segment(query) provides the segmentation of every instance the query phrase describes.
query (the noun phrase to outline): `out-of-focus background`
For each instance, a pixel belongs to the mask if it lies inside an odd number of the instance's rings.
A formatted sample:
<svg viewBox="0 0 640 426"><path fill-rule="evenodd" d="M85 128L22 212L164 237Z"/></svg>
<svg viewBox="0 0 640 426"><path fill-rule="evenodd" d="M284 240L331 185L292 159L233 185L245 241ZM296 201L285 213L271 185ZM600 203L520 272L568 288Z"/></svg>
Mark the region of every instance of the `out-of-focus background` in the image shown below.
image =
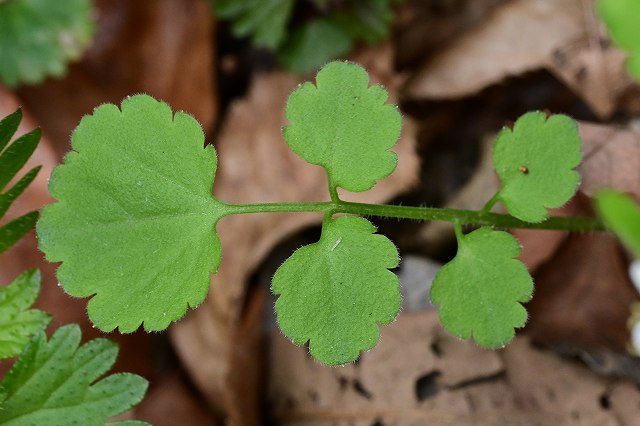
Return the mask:
<svg viewBox="0 0 640 426"><path fill-rule="evenodd" d="M41 126L44 138L29 165L43 164L43 171L8 214L12 218L53 201L47 193L47 177L69 149L70 134L82 117L104 102L118 103L129 94L147 93L195 116L218 152L219 168L214 193L225 202L322 201L328 197L324 172L290 153L281 135L286 97L301 82L313 79L316 68L337 57L364 65L374 82L383 84L404 115L403 132L397 147L399 169L368 193L344 195L349 200L478 209L495 193L498 182L491 165L491 145L498 130L531 109L565 113L579 120L585 161L580 167L583 179L578 195L556 215L593 215L591 196L602 187L615 187L640 199L640 85L627 74L624 53L613 45L591 0L95 0L89 3L94 30L76 28L61 35L69 65L59 67L44 61L43 76L9 69L7 58L33 54L32 65L42 59L20 35L13 44L18 52L0 49L0 118L22 106L25 116L19 134ZM396 242L403 260L397 271L403 286L403 310L397 321L383 329L380 343L354 364L335 368L322 366L277 331L269 285L273 272L295 249L318 238L321 217L313 214L257 214L224 218L218 225L224 256L206 302L163 333L110 334L122 347L115 370L137 372L151 382L145 401L123 417L147 420L156 425L363 425L640 425L640 360L632 354L629 319L638 296L627 271L631 256L607 233L573 234L551 231L514 231L524 247L522 258L534 276L536 288L527 326L506 349L488 351L443 332L428 298L429 284L442 264L455 256L455 238L450 224L373 219L380 231ZM0 283L7 284L26 268L37 267L43 271L43 290L36 305L54 315L50 331L67 322L80 323L86 340L101 334L88 323L85 300L72 299L56 284L55 266L44 261L33 232L0 257Z"/></svg>

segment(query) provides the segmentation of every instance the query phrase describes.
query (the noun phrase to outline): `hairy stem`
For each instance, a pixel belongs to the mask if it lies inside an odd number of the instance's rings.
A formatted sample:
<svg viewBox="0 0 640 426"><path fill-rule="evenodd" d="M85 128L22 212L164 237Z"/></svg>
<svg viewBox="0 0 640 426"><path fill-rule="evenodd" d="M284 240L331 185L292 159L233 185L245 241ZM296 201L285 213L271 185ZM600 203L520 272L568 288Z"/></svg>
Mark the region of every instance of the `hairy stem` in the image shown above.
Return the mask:
<svg viewBox="0 0 640 426"><path fill-rule="evenodd" d="M606 228L599 219L584 217L552 217L540 223L531 223L520 220L510 215L493 213L482 211L461 210L444 208L414 207L408 206L370 204L348 202L340 201L297 203L276 203L227 205L230 214L240 214L270 212L316 212L331 215L342 213L392 218L408 219L424 221L445 221L457 223L463 225L492 226L503 228L561 230L575 232L602 231Z"/></svg>

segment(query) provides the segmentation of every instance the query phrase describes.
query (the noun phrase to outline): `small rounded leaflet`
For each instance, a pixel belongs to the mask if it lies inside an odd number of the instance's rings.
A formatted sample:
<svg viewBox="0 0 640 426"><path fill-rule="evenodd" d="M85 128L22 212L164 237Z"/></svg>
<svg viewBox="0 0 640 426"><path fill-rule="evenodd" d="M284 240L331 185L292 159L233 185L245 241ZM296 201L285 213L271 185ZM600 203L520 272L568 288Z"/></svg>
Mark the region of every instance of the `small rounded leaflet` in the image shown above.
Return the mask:
<svg viewBox="0 0 640 426"><path fill-rule="evenodd" d="M277 271L273 278L272 291L279 297L275 305L279 326L284 334L296 344L302 345L308 342L311 355L323 364L338 365L354 361L361 352L372 348L379 340L378 325L391 323L399 312L401 301L398 277L388 269L397 267L399 260L397 249L391 241L383 235L375 234L376 229L368 220L358 217L345 216L334 219L326 219L323 224L321 237L318 242L298 249Z"/></svg>
<svg viewBox="0 0 640 426"><path fill-rule="evenodd" d="M430 294L431 302L438 306L441 323L451 333L463 339L473 338L478 345L488 348L502 347L512 339L515 333L514 328L522 327L527 321L527 312L521 303L530 301L533 291L533 281L524 264L515 258L522 252L519 243L511 234L484 227L465 235L458 234L458 251L454 259L440 270L433 283Z"/></svg>
<svg viewBox="0 0 640 426"><path fill-rule="evenodd" d="M634 77L640 79L640 2L637 0L600 0L598 4L598 9L601 16L607 26L608 31L615 43L628 52L629 56L627 63L627 68Z"/></svg>
<svg viewBox="0 0 640 426"><path fill-rule="evenodd" d="M120 109L111 103L103 105L81 120L72 137L73 150L53 172L48 190L58 202L45 207L37 226L40 247L49 261L62 263L58 270L58 278L65 291L75 297L91 297L88 307L89 317L100 330L110 331L118 327L121 332L133 332L143 323L146 330L162 330L185 314L188 307L195 307L203 301L208 291L211 274L217 270L221 249L215 227L218 220L226 214L225 205L216 200L211 194L217 163L215 151L211 146L204 147L204 132L194 118L180 111L174 115L168 105L145 95L135 95L124 100Z"/></svg>
<svg viewBox="0 0 640 426"><path fill-rule="evenodd" d="M624 244L632 251L636 258L640 259L640 205L628 196L613 190L602 190L596 196L596 202L600 215L608 228L617 235Z"/></svg>
<svg viewBox="0 0 640 426"><path fill-rule="evenodd" d="M0 83L12 88L22 83L38 83L48 76L62 76L66 71L67 61L77 60L90 44L94 31L92 4L91 0L66 0L62 1L40 0L10 0L0 2Z"/></svg>
<svg viewBox="0 0 640 426"><path fill-rule="evenodd" d="M345 62L330 62L318 72L315 85L308 82L301 85L290 95L286 109L286 115L290 124L282 130L290 148L308 162L321 166L326 169L332 189L340 187L353 192L360 192L370 190L377 181L390 175L396 169L397 155L389 149L395 145L400 135L401 127L401 116L396 106L387 103L387 92L379 85L370 86L367 72L356 64Z"/></svg>
<svg viewBox="0 0 640 426"><path fill-rule="evenodd" d="M543 221L549 217L548 208L560 208L575 194L581 178L575 168L582 162L581 142L576 121L564 115L553 115L549 117L543 112L530 112L520 117L511 129L506 127L499 133L493 151L493 160L496 171L501 181L501 186L496 198L503 203L511 215L524 221L535 223Z"/></svg>

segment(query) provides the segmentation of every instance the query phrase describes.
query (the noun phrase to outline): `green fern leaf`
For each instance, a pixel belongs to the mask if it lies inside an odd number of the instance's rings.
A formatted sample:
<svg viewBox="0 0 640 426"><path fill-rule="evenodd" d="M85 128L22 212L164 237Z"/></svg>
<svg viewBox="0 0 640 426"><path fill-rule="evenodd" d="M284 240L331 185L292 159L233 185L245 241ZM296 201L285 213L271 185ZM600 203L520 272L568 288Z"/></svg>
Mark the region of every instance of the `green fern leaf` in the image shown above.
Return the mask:
<svg viewBox="0 0 640 426"><path fill-rule="evenodd" d="M387 269L397 267L399 260L397 250L391 241L382 235L374 234L376 228L364 218L348 216L325 220L319 242L300 248L278 269L273 279L272 291L279 296L275 306L281 331L296 344L301 345L308 342L311 355L325 364L338 365L354 361L362 351L372 348L379 339L378 325L391 323L399 312L401 300L398 278Z"/></svg>
<svg viewBox="0 0 640 426"><path fill-rule="evenodd" d="M27 344L32 336L45 328L50 321L50 316L42 311L28 308L35 302L40 290L40 271L33 269L22 274L9 285L0 289L0 359L12 357L19 354Z"/></svg>
<svg viewBox="0 0 640 426"><path fill-rule="evenodd" d="M222 18L233 20L232 28L235 35L239 37L251 37L254 43L258 46L276 49L281 45L286 35L286 28L293 10L294 0L215 0L214 5L217 15Z"/></svg>
<svg viewBox="0 0 640 426"><path fill-rule="evenodd" d="M140 402L148 386L147 381L137 375L125 373L114 374L96 381L112 367L118 352L117 344L106 339L95 339L79 347L81 336L79 327L75 324L64 326L57 330L48 342L43 331L26 347L15 364L0 385L6 394L0 410L0 424L7 426L40 425L64 425L102 426L109 418L124 412Z"/></svg>
<svg viewBox="0 0 640 426"><path fill-rule="evenodd" d="M9 142L15 133L22 118L22 110L18 110L0 121L0 178L0 192L4 189L22 168L38 146L40 139L40 130L37 129L22 136L9 145ZM38 216L37 212L31 212L0 227L0 253L4 252L19 240L33 227ZM6 192L0 194L0 218L3 217L13 203L35 178L41 167L35 167L28 172Z"/></svg>
<svg viewBox="0 0 640 426"><path fill-rule="evenodd" d="M339 24L332 18L321 18L313 21L294 30L283 46L279 56L281 61L287 69L295 72L304 73L312 72L329 61L347 54L351 50L353 43L351 35Z"/></svg>

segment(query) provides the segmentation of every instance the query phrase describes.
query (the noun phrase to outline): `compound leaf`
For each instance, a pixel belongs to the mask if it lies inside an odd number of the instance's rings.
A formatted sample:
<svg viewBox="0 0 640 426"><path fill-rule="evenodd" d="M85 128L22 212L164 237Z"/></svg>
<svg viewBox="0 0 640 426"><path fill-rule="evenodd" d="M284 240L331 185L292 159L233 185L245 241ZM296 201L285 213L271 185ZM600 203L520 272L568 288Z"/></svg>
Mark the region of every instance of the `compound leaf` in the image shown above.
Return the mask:
<svg viewBox="0 0 640 426"><path fill-rule="evenodd" d="M0 81L11 88L21 83L38 83L47 76L62 76L66 71L66 62L78 59L89 44L94 31L92 16L92 2L88 0L67 0L61 1L39 0L12 0L0 2L0 65Z"/></svg>
<svg viewBox="0 0 640 426"><path fill-rule="evenodd" d="M15 134L22 119L22 112L20 108L13 113L3 118L0 122L0 152L4 149L9 142L12 136Z"/></svg>
<svg viewBox="0 0 640 426"><path fill-rule="evenodd" d="M491 348L503 346L514 337L514 327L522 327L527 319L527 313L521 303L528 301L532 297L533 287L532 279L523 263L516 259L521 250L517 240L508 233L484 227L458 238L458 251L456 257L439 271L432 286L430 296L433 303L439 306L440 321L448 331L463 339L473 338L480 346Z"/></svg>
<svg viewBox="0 0 640 426"><path fill-rule="evenodd" d="M258 46L274 49L281 45L286 35L286 28L293 10L294 0L215 0L214 5L216 14L222 18L233 20L232 28L235 35L241 37L251 37L252 41Z"/></svg>
<svg viewBox="0 0 640 426"><path fill-rule="evenodd" d="M2 253L11 247L34 227L38 218L38 212L34 211L17 218L11 221L0 228L0 253Z"/></svg>
<svg viewBox="0 0 640 426"><path fill-rule="evenodd" d="M42 330L27 347L0 385L6 394L0 412L0 423L6 426L35 425L104 425L108 418L122 413L140 402L147 388L148 384L146 380L134 374L124 373L114 374L100 380L95 381L110 369L115 361L118 352L117 343L104 339L95 339L79 347L81 336L80 328L76 324L60 327L48 342Z"/></svg>
<svg viewBox="0 0 640 426"><path fill-rule="evenodd" d="M565 115L553 115L548 117L542 112L530 112L519 118L514 125L513 129L505 128L498 134L493 153L493 160L496 171L501 180L501 186L497 197L505 206L511 215L528 222L541 222L548 217L547 208L561 207L574 195L580 181L580 176L574 169L581 161L581 141L575 121Z"/></svg>
<svg viewBox="0 0 640 426"><path fill-rule="evenodd" d="M16 131L22 118L22 110L18 110L0 121L0 191L4 189L18 173L32 155L39 143L41 134L39 128L23 135L8 145ZM0 254L8 249L27 233L33 227L38 216L37 212L30 212L9 222L0 228ZM25 174L10 188L5 192L0 194L0 218L2 218L13 203L35 178L41 167L35 167Z"/></svg>
<svg viewBox="0 0 640 426"><path fill-rule="evenodd" d="M624 243L635 254L636 258L640 259L640 206L628 196L622 194L612 190L605 190L598 193L596 197L597 206L601 216L606 224Z"/></svg>
<svg viewBox="0 0 640 426"><path fill-rule="evenodd" d="M277 271L273 278L272 291L279 296L275 306L281 331L296 344L301 345L308 342L311 355L325 364L336 365L354 361L362 351L372 348L379 339L378 325L391 323L399 312L401 300L398 278L387 269L397 267L399 260L397 250L392 242L383 235L375 234L375 227L363 218L347 216L324 221L319 242L298 249Z"/></svg>
<svg viewBox="0 0 640 426"><path fill-rule="evenodd" d="M226 214L225 205L216 200L211 193L217 163L215 151L211 146L204 148L204 133L194 118L182 112L173 115L169 106L146 95L137 95L123 100L121 110L113 104L102 105L90 116L84 117L72 136L73 150L52 174L49 191L59 202L45 207L37 226L40 247L51 262L64 262L58 270L58 278L65 291L76 297L92 297L88 305L89 316L97 327L107 332L119 326L120 332L133 332L143 322L146 330L161 330L184 315L188 306L195 307L203 301L209 288L210 276L217 269L221 250L215 227L218 220Z"/></svg>
<svg viewBox="0 0 640 426"><path fill-rule="evenodd" d="M353 43L352 38L335 19L327 18L320 18L296 29L283 46L280 55L280 60L291 71L303 73L314 71L322 65L333 59L341 56L349 52Z"/></svg>
<svg viewBox="0 0 640 426"><path fill-rule="evenodd" d="M0 288L0 360L18 355L27 344L32 336L46 327L50 320L50 316L42 311L28 308L36 301L40 288L40 271L33 269L22 274L6 287Z"/></svg>
<svg viewBox="0 0 640 426"><path fill-rule="evenodd" d="M397 155L389 150L398 140L401 128L401 115L394 105L386 104L387 92L379 85L370 86L367 72L356 64L344 62L331 62L318 72L315 85L308 82L301 85L290 95L285 112L291 124L283 129L284 136L291 149L307 161L325 167L332 188L341 187L352 192L361 192L371 189L377 181L391 174L396 167Z"/></svg>
<svg viewBox="0 0 640 426"><path fill-rule="evenodd" d="M627 63L627 67L630 73L640 80L640 4L637 0L600 0L598 5L600 14L605 23L612 38L619 46L628 51L630 56Z"/></svg>
<svg viewBox="0 0 640 426"><path fill-rule="evenodd" d="M337 10L335 14L335 19L338 24L352 35L354 39L361 39L369 43L374 43L388 37L390 27L393 21L394 17L392 6L393 0L351 0L341 4L342 7Z"/></svg>

